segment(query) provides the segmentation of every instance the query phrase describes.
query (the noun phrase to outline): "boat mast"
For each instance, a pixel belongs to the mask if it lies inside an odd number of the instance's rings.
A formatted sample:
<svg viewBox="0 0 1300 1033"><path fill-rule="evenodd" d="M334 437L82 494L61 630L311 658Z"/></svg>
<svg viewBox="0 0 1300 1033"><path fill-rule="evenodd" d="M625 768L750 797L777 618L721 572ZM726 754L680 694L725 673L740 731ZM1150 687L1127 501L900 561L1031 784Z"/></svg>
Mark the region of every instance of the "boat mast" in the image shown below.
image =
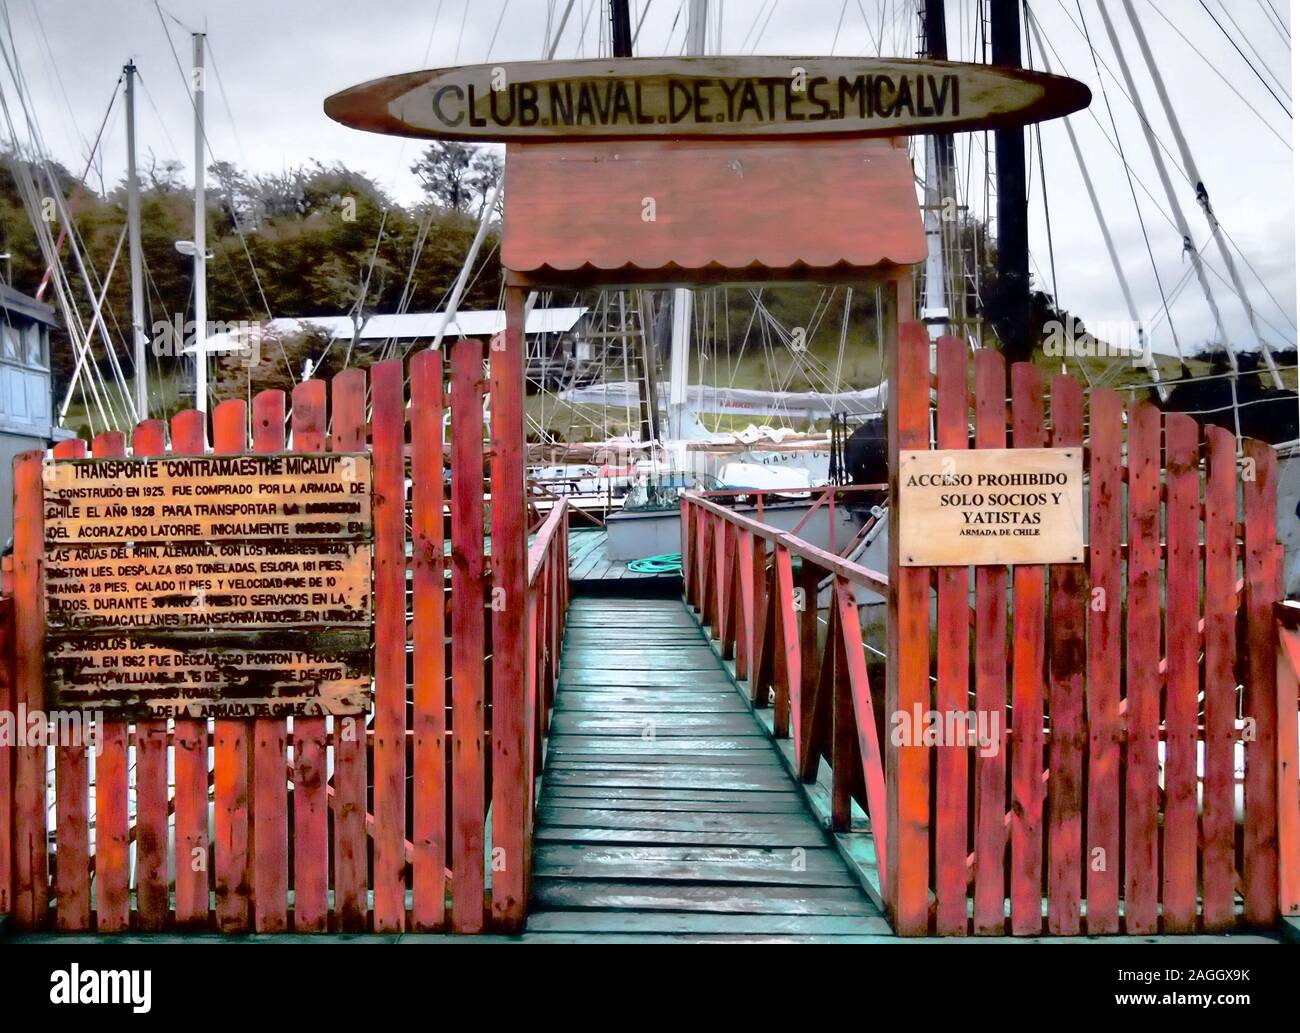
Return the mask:
<svg viewBox="0 0 1300 1033"><path fill-rule="evenodd" d="M686 431L687 387L693 302L693 293L690 289L679 288L673 291L673 315L671 331L670 363L669 416L668 436L673 439L681 439ZM706 29L708 14L708 0L689 0L685 54L700 55L706 51Z"/></svg>
<svg viewBox="0 0 1300 1033"><path fill-rule="evenodd" d="M1009 363L1030 359L1032 346L1030 329L1028 231L1024 129L1018 127L995 130L995 148L998 228L997 249L998 292L1003 308L1000 330L1003 349ZM989 6L992 65L1020 69L1022 65L1020 3L995 1Z"/></svg>
<svg viewBox="0 0 1300 1033"><path fill-rule="evenodd" d="M127 156L127 203L128 237L131 291L131 319L134 351L135 377L136 419L142 421L148 418L146 352L146 338L144 330L144 300L140 227L140 203L136 159L134 87L135 83L136 67L132 59L124 66L125 82Z"/></svg>
<svg viewBox="0 0 1300 1033"><path fill-rule="evenodd" d="M206 204L205 197L204 64L205 34L194 32L192 81L195 122L195 177L194 200L194 248L195 332L194 341L196 409L204 414L208 411L206 342L207 302L206 293Z"/></svg>
<svg viewBox="0 0 1300 1033"><path fill-rule="evenodd" d="M643 309L639 304L637 310L640 329L638 390L641 440L648 442L658 439L658 394L655 379L655 352L654 343L647 327ZM632 26L628 0L611 0L609 7L611 52L614 58L630 58L632 54ZM626 364L627 344L627 305L626 292L621 289L618 293L619 322L618 326Z"/></svg>
<svg viewBox="0 0 1300 1033"><path fill-rule="evenodd" d="M925 273L925 291L922 316L933 342L958 323L957 314L950 309L949 298L955 306L958 295L950 285L947 252L950 235L945 219L953 202L953 136L945 133L924 136L926 170L924 224L927 246ZM925 57L947 61L946 20L942 0L921 0L920 10ZM934 345L930 362L934 363Z"/></svg>

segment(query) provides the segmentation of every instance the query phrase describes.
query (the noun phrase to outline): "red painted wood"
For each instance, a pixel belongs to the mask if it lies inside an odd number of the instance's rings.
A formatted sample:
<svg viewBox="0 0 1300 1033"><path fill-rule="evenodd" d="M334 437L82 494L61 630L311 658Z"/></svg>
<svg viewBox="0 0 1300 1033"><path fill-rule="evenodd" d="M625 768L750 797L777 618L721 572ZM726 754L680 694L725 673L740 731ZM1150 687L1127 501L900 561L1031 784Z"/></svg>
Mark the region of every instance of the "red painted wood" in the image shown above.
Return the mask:
<svg viewBox="0 0 1300 1033"><path fill-rule="evenodd" d="M1053 564L1050 572L1049 679L1049 707L1052 731L1049 750L1048 907L1048 930L1055 935L1075 935L1080 931L1083 870L1083 766L1087 737L1084 691L1087 582L1082 554L1078 563ZM1083 394L1078 380L1062 375L1052 378L1052 445L1058 448L1083 447Z"/></svg>
<svg viewBox="0 0 1300 1033"><path fill-rule="evenodd" d="M925 934L929 925L929 844L930 750L917 742L891 747L894 763L887 766L890 774L888 823L890 827L886 898L892 906L896 930L905 935ZM930 708L930 569L900 566L897 555L898 532L896 507L891 507L890 621L889 646L891 672L886 714L924 712ZM929 448L929 339L924 325L908 322L900 324L896 360L896 376L891 377L891 385L897 385L890 451ZM897 475L897 463L891 463L891 482Z"/></svg>
<svg viewBox="0 0 1300 1033"><path fill-rule="evenodd" d="M1012 801L1010 830L1011 858L1010 900L1012 933L1016 935L1039 935L1042 929L1044 822L1044 697L1046 625L1045 568L1039 564L1013 567L1012 693L1011 730L1011 789ZM1041 373L1030 364L1018 363L1012 367L1012 441L1015 448L1036 448L1045 445L1043 410L1044 390Z"/></svg>
<svg viewBox="0 0 1300 1033"><path fill-rule="evenodd" d="M680 500L680 519L679 530L682 561L683 596L690 605L694 597L694 521L690 518L693 510L684 494Z"/></svg>
<svg viewBox="0 0 1300 1033"><path fill-rule="evenodd" d="M216 922L220 931L235 932L248 930L251 921L249 769L252 755L250 721L219 719L214 721L214 855ZM242 400L228 400L219 404L213 413L213 453L232 454L245 451L247 438L247 406Z"/></svg>
<svg viewBox="0 0 1300 1033"><path fill-rule="evenodd" d="M126 721L108 720L100 728L102 743L101 751L95 760L95 880L96 928L100 933L125 931L130 927L128 773L129 726ZM126 451L124 436L119 432L109 432L94 438L91 454L99 458L123 457Z"/></svg>
<svg viewBox="0 0 1300 1033"><path fill-rule="evenodd" d="M886 140L810 139L798 143L747 141L744 146L744 176L734 173L737 144L731 141L685 140L566 141L563 145L511 143L507 152L512 188L507 197L502 248L503 262L511 271L566 270L574 279L585 270L599 270L605 283L632 272L672 265L705 277L722 267L751 272L764 265L779 269L797 264L813 267L907 265L925 258L924 236L916 212L914 181L906 152ZM803 196L818 198L817 219L784 219L777 235L759 229L750 216L757 211L789 211L791 177L798 177ZM650 192L657 202L659 218L646 222L640 200ZM579 223L572 218L572 204L580 196L588 215Z"/></svg>
<svg viewBox="0 0 1300 1033"><path fill-rule="evenodd" d="M833 746L834 699L837 659L841 651L840 641L842 637L838 632L838 609L833 600L826 621L825 644L817 666L816 681L812 682L807 711L807 719L804 723L799 753L799 778L805 782L813 782L818 776L818 769L823 757L832 762Z"/></svg>
<svg viewBox="0 0 1300 1033"><path fill-rule="evenodd" d="M792 685L792 735L797 764L802 764L806 731L815 701L818 681L819 643L819 613L817 603L819 585L823 572L805 559L801 564L799 574L799 587L803 594L804 605L799 615L800 680L797 686ZM749 553L743 560L749 567L751 592L753 583L753 535L743 531L744 540L748 540Z"/></svg>
<svg viewBox="0 0 1300 1033"><path fill-rule="evenodd" d="M777 612L780 631L773 645L778 658L774 713L774 735L786 738L789 734L792 686L796 692L802 678L799 633L799 615L796 609L794 581L791 556L787 550L778 548L775 558L775 570L777 590Z"/></svg>
<svg viewBox="0 0 1300 1033"><path fill-rule="evenodd" d="M977 934L1000 935L1005 931L1004 904L1005 861L1007 838L1005 822L1007 782L1005 751L999 750L987 756L977 755L975 762L975 860L974 929ZM976 708L980 714L996 715L1002 728L1007 694L1007 663L1006 628L1007 572L1001 567L978 567L976 574L976 644L975 648ZM1006 448L1006 387L1005 364L1000 352L981 350L975 356L975 443L978 448Z"/></svg>
<svg viewBox="0 0 1300 1033"><path fill-rule="evenodd" d="M1163 915L1165 932L1192 932L1196 929L1198 877L1198 795L1197 752L1200 678L1199 663L1199 600L1200 518L1199 433L1197 423L1188 415L1168 414L1165 419L1166 512L1166 606L1165 751L1163 843Z"/></svg>
<svg viewBox="0 0 1300 1033"><path fill-rule="evenodd" d="M1124 734L1119 712L1122 653L1123 572L1121 550L1123 508L1122 473L1123 398L1115 391L1095 390L1090 394L1089 539L1088 674L1087 713L1089 734L1086 861L1087 931L1091 934L1113 934L1119 932L1118 903L1122 854L1120 843L1120 754Z"/></svg>
<svg viewBox="0 0 1300 1033"><path fill-rule="evenodd" d="M60 930L75 931L90 929L90 913L89 794L89 773L88 752L84 744L55 743L56 827L55 880L56 891L56 925ZM56 459L80 458L86 455L86 443L79 438L57 443L52 451ZM0 753L12 756L12 749L0 746Z"/></svg>
<svg viewBox="0 0 1300 1033"><path fill-rule="evenodd" d="M44 712L44 616L41 589L41 566L43 551L42 451L22 452L14 461L14 500L15 694L18 706L29 712ZM15 748L14 865L15 895L14 922L21 929L43 929L48 922L49 877L47 853L46 746L24 743Z"/></svg>
<svg viewBox="0 0 1300 1033"><path fill-rule="evenodd" d="M1201 830L1202 836L1202 920L1205 931L1223 931L1235 926L1236 852L1235 839L1235 774L1236 720L1238 711L1236 661L1238 471L1235 436L1223 427L1206 427L1204 634L1204 747Z"/></svg>
<svg viewBox="0 0 1300 1033"><path fill-rule="evenodd" d="M754 537L749 531L740 531L738 538L737 565L736 574L737 580L736 589L738 608L738 620L736 654L736 675L738 679L748 679L752 665L754 630ZM795 718L795 738L797 743L798 714Z"/></svg>
<svg viewBox="0 0 1300 1033"><path fill-rule="evenodd" d="M376 364L371 370L372 439L374 478L375 697L373 874L375 931L400 932L405 926L405 757L406 667L405 582L404 379L403 361L395 359Z"/></svg>
<svg viewBox="0 0 1300 1033"><path fill-rule="evenodd" d="M505 296L505 335L494 339L490 348L491 396L492 585L495 597L493 613L492 737L493 745L492 814L493 871L492 876L492 914L495 925L505 930L521 930L527 912L526 847L531 816L527 806L529 775L525 754L525 691L527 591L527 522L524 506L525 481L524 436L525 292L508 287Z"/></svg>
<svg viewBox="0 0 1300 1033"><path fill-rule="evenodd" d="M723 524L721 520L712 514L707 514L705 523L706 531L703 569L702 608L702 616L705 624L709 626L711 634L715 636L719 621L718 607L719 579L718 565L722 548Z"/></svg>
<svg viewBox="0 0 1300 1033"><path fill-rule="evenodd" d="M695 593L693 597L693 605L703 620L704 614L705 585L706 581L704 574L707 569L708 537L709 525L707 515L702 509L696 512L694 551L693 559L695 570L694 579Z"/></svg>
<svg viewBox="0 0 1300 1033"><path fill-rule="evenodd" d="M296 932L324 932L328 930L328 884L329 848L327 782L328 778L328 737L324 717L294 717L292 734L293 754L293 925ZM296 452L317 453L325 451L326 407L326 383L320 380L308 380L296 385L291 396L292 448Z"/></svg>
<svg viewBox="0 0 1300 1033"><path fill-rule="evenodd" d="M1297 712L1297 700L1300 696L1300 642L1294 630L1280 627L1277 654L1277 705L1278 855L1279 884L1278 901L1280 915L1287 917L1300 916L1300 777L1300 748L1296 745L1300 735L1300 716Z"/></svg>
<svg viewBox="0 0 1300 1033"><path fill-rule="evenodd" d="M444 556L443 364L441 351L423 350L411 360L411 412L413 561L414 731L413 894L412 925L415 930L440 930L445 919L447 786L446 779L445 561Z"/></svg>
<svg viewBox="0 0 1300 1033"><path fill-rule="evenodd" d="M1130 407L1128 454L1128 591L1126 702L1128 733L1125 800L1125 928L1130 935L1157 932L1158 866L1157 833L1157 783L1160 679L1158 671L1161 630L1160 541L1160 411L1150 402L1140 402Z"/></svg>
<svg viewBox="0 0 1300 1033"><path fill-rule="evenodd" d="M367 789L366 719L352 716L333 719L334 783L334 910L338 929L349 933L366 929L368 911L367 870L368 841L366 829ZM331 382L331 429L330 450L336 452L362 452L366 446L366 409L367 377L362 369L348 369L336 375Z"/></svg>
<svg viewBox="0 0 1300 1033"><path fill-rule="evenodd" d="M484 663L483 448L482 403L484 389L481 342L468 338L453 345L451 362L452 454L452 698L452 930L469 933L481 931L484 923L484 676Z"/></svg>
<svg viewBox="0 0 1300 1033"><path fill-rule="evenodd" d="M964 744L944 743L935 752L935 864L936 932L941 935L964 935L968 932L966 859L968 854L968 787L971 750ZM937 708L941 714L969 711L970 634L969 629L969 568L945 567L938 569ZM941 449L967 449L969 442L969 350L964 341L945 335L937 344L937 447Z"/></svg>
<svg viewBox="0 0 1300 1033"><path fill-rule="evenodd" d="M844 634L841 627L838 591L833 586L831 603L834 615L827 625L828 648L826 659L828 670L827 681L831 690L830 709L831 714L829 752L831 772L831 831L847 833L851 824L851 796L859 764L856 747L856 732Z"/></svg>
<svg viewBox="0 0 1300 1033"><path fill-rule="evenodd" d="M144 931L157 931L166 928L169 909L168 860L169 825L168 752L168 721L162 720L137 720L135 726L136 835L136 915L138 927ZM136 425L133 438L133 453L137 456L162 456L166 450L166 424L160 420L148 420Z"/></svg>
<svg viewBox="0 0 1300 1033"><path fill-rule="evenodd" d="M730 523L722 525L721 544L717 566L719 609L719 621L715 633L718 640L720 656L724 659L734 659L736 605L734 568L737 545L736 529Z"/></svg>
<svg viewBox="0 0 1300 1033"><path fill-rule="evenodd" d="M888 840L888 822L883 751L878 736L868 670L862 645L863 639L857 604L851 585L837 577L834 584L834 606L838 617L837 628L840 637L841 653L836 662L843 661L852 700L852 710L867 799L867 807L882 884L887 874L883 867L885 855L884 845Z"/></svg>
<svg viewBox="0 0 1300 1033"><path fill-rule="evenodd" d="M755 539L753 553L753 600L752 605L753 627L750 681L751 696L755 698L758 694L758 677L765 650L769 647L767 627L768 623L769 583L767 541ZM763 703L766 704L766 693L763 693Z"/></svg>
<svg viewBox="0 0 1300 1033"><path fill-rule="evenodd" d="M14 910L14 812L15 808L14 749L0 749L0 914L11 914ZM10 595L0 598L0 709L7 713L16 713L16 708L13 663L14 635L14 601Z"/></svg>
<svg viewBox="0 0 1300 1033"><path fill-rule="evenodd" d="M252 857L252 887L255 929L259 932L280 932L288 928L287 908L288 888L287 726L284 718L255 718L252 723L253 744ZM285 392L269 390L260 392L253 398L252 443L254 452L272 453L285 451Z"/></svg>
<svg viewBox="0 0 1300 1033"><path fill-rule="evenodd" d="M729 605L729 587L727 575L729 550L731 536L730 525L724 521L718 520L715 525L715 544L712 567L712 590L714 594L714 619L711 628L713 638L718 641L720 649L725 648L727 629L730 620Z"/></svg>
<svg viewBox="0 0 1300 1033"><path fill-rule="evenodd" d="M175 920L178 927L196 929L207 927L210 912L208 791L209 781L209 740L207 719L177 718L174 723L173 737L175 853ZM206 415L195 410L185 410L174 415L171 422L172 452L178 455L202 455L206 449Z"/></svg>
<svg viewBox="0 0 1300 1033"><path fill-rule="evenodd" d="M1243 496L1245 527L1245 581L1243 603L1245 616L1243 716L1254 721L1254 738L1245 742L1246 755L1242 885L1245 921L1254 926L1271 926L1278 918L1277 795L1276 749L1277 745L1276 641L1273 607L1281 596L1281 548L1277 543L1276 518L1277 467L1276 454L1269 444L1248 438L1242 441L1246 466L1243 472Z"/></svg>

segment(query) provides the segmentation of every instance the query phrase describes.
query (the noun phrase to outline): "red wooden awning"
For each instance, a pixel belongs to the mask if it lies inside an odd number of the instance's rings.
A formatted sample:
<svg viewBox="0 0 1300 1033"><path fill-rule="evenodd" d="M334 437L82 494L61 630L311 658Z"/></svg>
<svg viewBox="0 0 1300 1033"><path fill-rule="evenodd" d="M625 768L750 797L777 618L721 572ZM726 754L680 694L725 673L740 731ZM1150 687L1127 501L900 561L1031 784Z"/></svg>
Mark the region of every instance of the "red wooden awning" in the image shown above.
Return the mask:
<svg viewBox="0 0 1300 1033"><path fill-rule="evenodd" d="M757 279L841 279L884 274L925 258L925 243L913 172L906 150L894 141L875 139L825 139L801 142L647 141L509 144L502 253L504 265L518 283L745 281Z"/></svg>

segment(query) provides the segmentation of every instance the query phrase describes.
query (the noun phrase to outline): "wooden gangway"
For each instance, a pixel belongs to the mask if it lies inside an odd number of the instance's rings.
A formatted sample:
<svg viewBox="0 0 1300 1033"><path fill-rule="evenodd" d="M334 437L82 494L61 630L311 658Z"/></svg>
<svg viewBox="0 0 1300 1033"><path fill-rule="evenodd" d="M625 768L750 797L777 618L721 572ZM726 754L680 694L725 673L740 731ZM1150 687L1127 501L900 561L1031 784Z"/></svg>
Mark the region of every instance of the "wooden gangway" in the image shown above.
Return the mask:
<svg viewBox="0 0 1300 1033"><path fill-rule="evenodd" d="M533 888L527 932L656 938L841 940L891 936L889 926L815 819L767 733L682 602L628 597L576 598L569 613L534 841Z"/></svg>

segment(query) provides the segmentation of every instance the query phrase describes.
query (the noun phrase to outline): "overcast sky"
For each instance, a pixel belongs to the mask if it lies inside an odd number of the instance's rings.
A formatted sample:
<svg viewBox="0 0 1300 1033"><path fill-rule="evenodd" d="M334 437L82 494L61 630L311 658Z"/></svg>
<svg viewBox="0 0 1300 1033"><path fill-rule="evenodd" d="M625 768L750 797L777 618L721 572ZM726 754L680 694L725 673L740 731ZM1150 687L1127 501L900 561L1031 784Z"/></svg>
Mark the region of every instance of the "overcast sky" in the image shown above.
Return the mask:
<svg viewBox="0 0 1300 1033"><path fill-rule="evenodd" d="M207 30L215 75L208 95L209 139L216 156L257 172L276 171L316 159L366 171L403 202L417 199L420 187L408 169L420 144L346 129L324 117L322 98L359 81L417 68L541 57L550 13L557 19L567 0L167 0L157 9L153 0L7 0L14 38L46 144L56 158L80 174L124 61L135 58L143 79L138 118L139 150L192 165L191 105L171 45L188 69L191 29ZM1288 0L1205 0L1208 7L1276 93L1276 99L1196 0L1134 0L1212 202L1224 226L1274 296L1240 263L1269 342L1295 342L1295 208L1290 101L1290 39L1268 17L1272 8L1290 25ZM1053 67L1092 86L1093 106L1071 117L1144 323L1151 324L1156 348L1172 351L1172 338L1137 214L1140 209L1177 333L1186 348L1200 345L1213 333L1209 310L1189 270L1133 106L1106 69L1121 75L1094 0L1066 0L1031 0ZM709 44L725 53L872 55L914 56L918 25L909 0L723 0ZM1059 301L1091 323L1129 319L1062 122L1041 127ZM1169 167L1198 247L1209 237L1120 1L1105 0L1155 130L1174 157ZM638 56L681 52L686 19L679 1L633 0L634 22L645 12L636 46ZM602 0L576 0L555 56L598 56L603 47ZM1035 151L1031 209L1032 265L1042 286L1052 289L1042 188ZM974 0L948 0L950 58L974 58ZM962 179L970 169L969 203L978 211L983 203L983 138L962 134L957 143ZM125 133L120 103L106 131L102 175L111 186L125 169ZM1242 305L1212 271L1211 279L1230 334L1242 348L1254 346ZM1110 134L1112 114L1134 177L1135 206L1123 165L1103 133ZM1101 63L1110 112L1081 29L1086 24ZM1212 268L1227 277L1213 246L1204 251Z"/></svg>

